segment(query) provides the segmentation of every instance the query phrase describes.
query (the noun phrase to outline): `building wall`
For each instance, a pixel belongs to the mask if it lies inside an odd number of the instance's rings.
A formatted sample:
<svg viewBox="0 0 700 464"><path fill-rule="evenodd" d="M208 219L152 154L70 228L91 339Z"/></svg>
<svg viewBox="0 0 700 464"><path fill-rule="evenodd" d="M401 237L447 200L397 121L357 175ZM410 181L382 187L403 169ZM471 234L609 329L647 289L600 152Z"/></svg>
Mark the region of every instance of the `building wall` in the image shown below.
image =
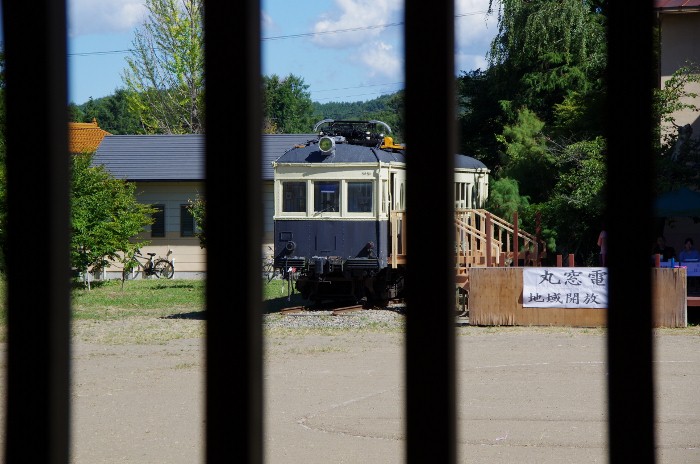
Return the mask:
<svg viewBox="0 0 700 464"><path fill-rule="evenodd" d="M159 256L165 256L171 249L175 265L175 271L174 278L189 279L203 278L206 272L206 250L199 247L199 239L195 237L182 237L180 231L180 205L187 204L189 199L194 200L198 192L203 192L203 182L136 182L137 200L142 203L149 204L165 204L165 237L151 237L150 226L137 237L141 240L149 240L150 244L141 248L142 253L154 252ZM263 237L263 248L261 258L262 267L262 256L270 255L267 245L273 243L273 181L263 181L263 220L264 224ZM104 278L121 278L121 265L113 262L110 267L106 269Z"/></svg>
<svg viewBox="0 0 700 464"><path fill-rule="evenodd" d="M158 255L165 257L168 251L172 249L175 271L174 278L201 278L206 269L206 257L205 250L200 247L198 237L182 237L180 230L180 206L187 204L189 199L194 200L198 192L203 192L203 182L136 182L136 189L137 200L141 203L150 204L161 204L165 206L165 237L151 237L150 225L146 227L145 231L138 236L138 240L148 240L149 244L141 248L142 255L152 251ZM116 262L106 269L105 278L121 278L121 265Z"/></svg>
<svg viewBox="0 0 700 464"><path fill-rule="evenodd" d="M682 13L665 13L661 15L661 45L660 62L661 85L663 86L676 70L685 65L687 59L700 66L700 11ZM693 130L693 137L700 138L700 113L688 110L676 112L676 124L683 126L689 123ZM686 90L700 95L700 83L687 86ZM694 104L700 107L700 97L696 97Z"/></svg>
<svg viewBox="0 0 700 464"><path fill-rule="evenodd" d="M271 180L264 180L263 185L263 244L272 243L274 242L274 225L273 221L274 211L274 182Z"/></svg>

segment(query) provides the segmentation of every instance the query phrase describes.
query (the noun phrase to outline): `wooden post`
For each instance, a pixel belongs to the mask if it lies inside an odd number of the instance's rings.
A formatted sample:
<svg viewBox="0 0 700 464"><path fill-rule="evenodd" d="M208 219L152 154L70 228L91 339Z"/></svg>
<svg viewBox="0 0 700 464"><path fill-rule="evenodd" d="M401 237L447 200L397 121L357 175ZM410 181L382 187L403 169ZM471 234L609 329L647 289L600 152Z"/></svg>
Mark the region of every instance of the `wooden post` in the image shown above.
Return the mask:
<svg viewBox="0 0 700 464"><path fill-rule="evenodd" d="M519 266L519 236L518 217L518 213L516 210L513 215L513 260L514 266Z"/></svg>
<svg viewBox="0 0 700 464"><path fill-rule="evenodd" d="M556 267L562 267L563 265L563 261L562 256L561 254L557 254L556 257Z"/></svg>
<svg viewBox="0 0 700 464"><path fill-rule="evenodd" d="M486 246L486 257L487 267L493 267L492 258L492 220L491 215L488 211L485 216L486 218L485 224Z"/></svg>
<svg viewBox="0 0 700 464"><path fill-rule="evenodd" d="M573 267L575 266L574 259L574 254L569 254L569 267Z"/></svg>
<svg viewBox="0 0 700 464"><path fill-rule="evenodd" d="M659 268L660 266L661 259L661 255L659 254L655 254L654 259L654 267Z"/></svg>

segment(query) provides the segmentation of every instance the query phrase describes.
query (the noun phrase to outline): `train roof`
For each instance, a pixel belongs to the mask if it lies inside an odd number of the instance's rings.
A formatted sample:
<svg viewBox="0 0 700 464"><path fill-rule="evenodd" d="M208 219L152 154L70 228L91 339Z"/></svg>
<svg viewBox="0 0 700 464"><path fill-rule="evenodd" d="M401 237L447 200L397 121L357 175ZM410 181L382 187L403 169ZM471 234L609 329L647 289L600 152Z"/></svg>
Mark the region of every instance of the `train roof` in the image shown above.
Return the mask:
<svg viewBox="0 0 700 464"><path fill-rule="evenodd" d="M485 164L478 160L472 157L462 154L455 154L455 169L464 169L485 170L490 171Z"/></svg>
<svg viewBox="0 0 700 464"><path fill-rule="evenodd" d="M281 164L307 164L311 163L324 164L373 163L406 163L405 144L394 144L393 139L386 135L391 133L391 129L386 123L376 120L365 121L324 119L314 126L314 130L318 135L314 138L290 148L274 162ZM457 170L474 170L490 172L485 164L475 158L461 154L456 154L454 163Z"/></svg>
<svg viewBox="0 0 700 464"><path fill-rule="evenodd" d="M321 151L318 145L318 139L303 145L298 145L290 149L277 159L276 163L317 163L321 164L346 163L374 163L379 162L388 163L392 162L405 164L406 158L404 151L396 151L386 150L375 147L347 144L336 144L334 153L329 154ZM455 169L476 170L489 170L485 164L475 158L462 154L455 154Z"/></svg>
<svg viewBox="0 0 700 464"><path fill-rule="evenodd" d="M395 151L361 145L357 145L346 143L336 143L334 150L331 152L323 152L319 147L318 143L319 138L304 145L297 145L291 148L276 160L277 163L300 163L337 164L348 163L390 163L394 162L405 163L405 157L403 151Z"/></svg>

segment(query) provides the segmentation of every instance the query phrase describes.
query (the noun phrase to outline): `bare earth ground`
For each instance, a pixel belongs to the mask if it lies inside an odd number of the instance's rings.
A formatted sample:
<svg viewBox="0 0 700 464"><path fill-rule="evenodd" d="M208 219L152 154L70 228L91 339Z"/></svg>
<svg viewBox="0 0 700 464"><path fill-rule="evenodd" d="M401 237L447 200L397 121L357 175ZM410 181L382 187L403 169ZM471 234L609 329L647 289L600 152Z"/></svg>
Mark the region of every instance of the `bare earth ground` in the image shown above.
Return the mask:
<svg viewBox="0 0 700 464"><path fill-rule="evenodd" d="M457 325L458 415L458 454L460 463L606 463L606 402L605 331L587 329L484 328ZM403 337L397 332L350 331L332 335L316 335L288 330L265 338L265 463L404 463L403 398ZM72 462L76 464L118 463L185 464L203 463L203 338L195 336L143 345L115 334L132 331L116 322L90 322L76 328L73 362ZM696 397L700 378L700 333L696 328L655 331L655 366L657 375L658 463L700 463L700 408ZM161 322L170 330L191 334L201 333L202 320L175 319ZM0 390L4 396L4 378Z"/></svg>

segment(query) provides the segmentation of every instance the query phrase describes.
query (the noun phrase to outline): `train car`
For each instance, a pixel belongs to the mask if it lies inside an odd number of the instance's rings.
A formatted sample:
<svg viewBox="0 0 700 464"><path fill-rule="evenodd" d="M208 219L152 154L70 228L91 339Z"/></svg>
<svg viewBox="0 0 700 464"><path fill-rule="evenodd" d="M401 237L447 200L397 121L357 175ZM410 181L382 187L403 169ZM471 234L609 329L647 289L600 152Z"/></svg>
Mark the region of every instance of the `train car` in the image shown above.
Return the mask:
<svg viewBox="0 0 700 464"><path fill-rule="evenodd" d="M291 280L304 299L316 304L328 301L381 306L393 299L402 297L404 286L404 263L389 258L402 250L396 242L402 235L401 222L392 221L396 213L405 211L406 158L404 145L394 143L389 125L378 120L358 121L324 119L314 126L315 138L289 149L274 162L274 249L275 265L285 277ZM488 192L488 168L474 158L456 156L455 205L459 207L481 207Z"/></svg>

